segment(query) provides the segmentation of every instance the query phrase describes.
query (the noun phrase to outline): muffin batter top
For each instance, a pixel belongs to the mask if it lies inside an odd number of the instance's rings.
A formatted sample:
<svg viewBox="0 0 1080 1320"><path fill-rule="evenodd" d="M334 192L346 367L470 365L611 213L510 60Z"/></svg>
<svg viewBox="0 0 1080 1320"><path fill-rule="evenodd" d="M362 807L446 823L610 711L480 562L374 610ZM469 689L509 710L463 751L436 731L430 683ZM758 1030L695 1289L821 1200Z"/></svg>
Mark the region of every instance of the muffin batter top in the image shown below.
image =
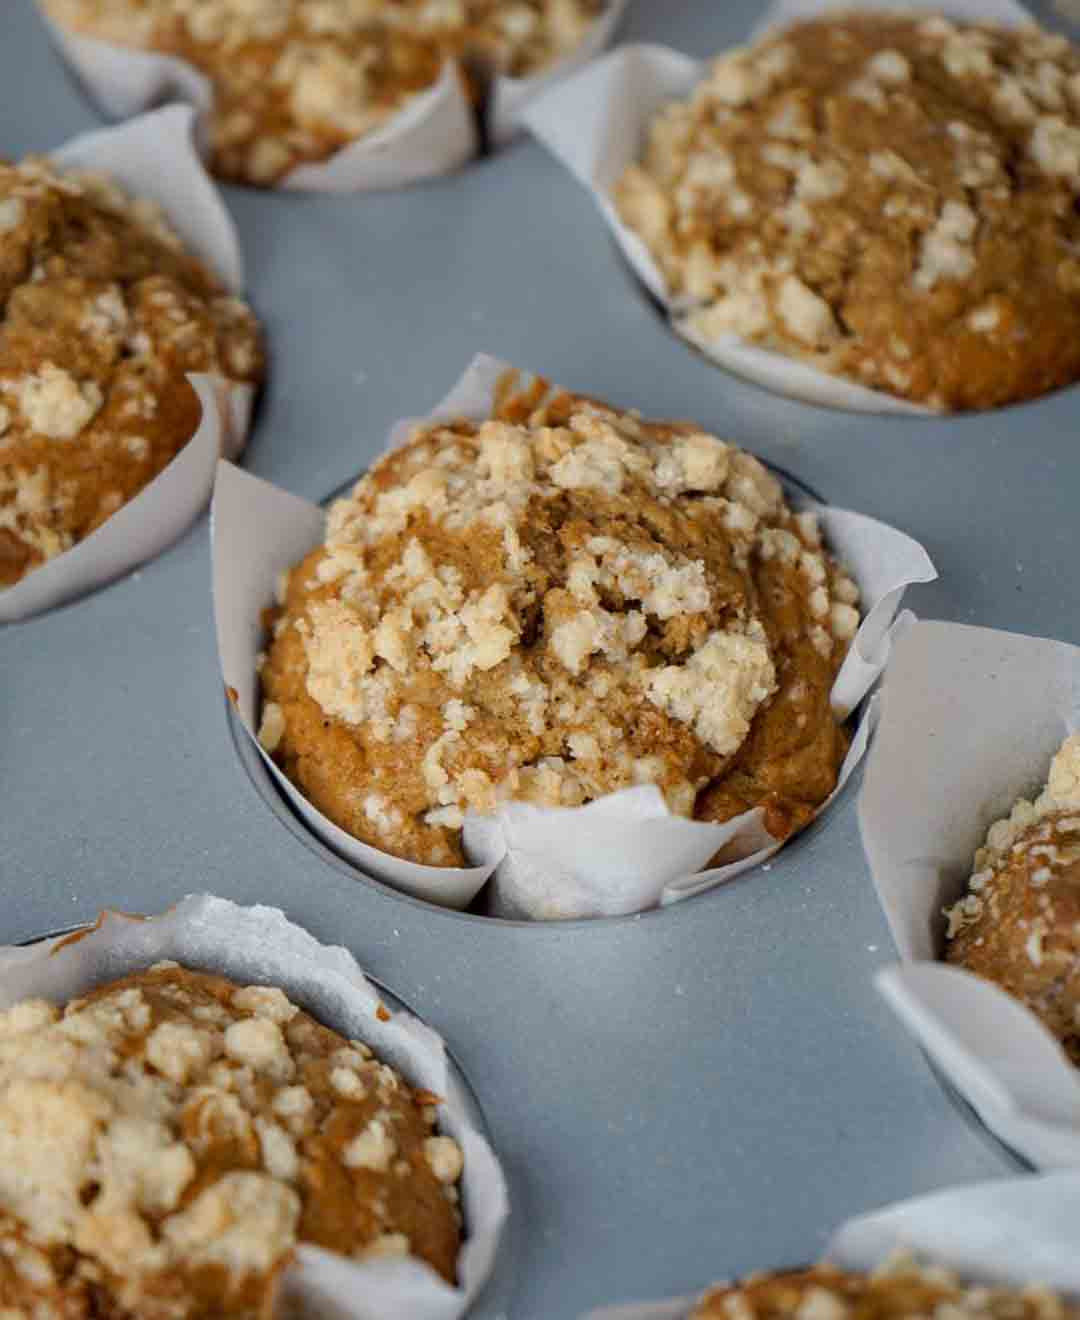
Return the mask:
<svg viewBox="0 0 1080 1320"><path fill-rule="evenodd" d="M977 852L967 894L948 911L947 960L992 981L1027 1005L1067 1050L1074 1063L1080 1065L1080 734L1067 739L1053 760L1046 788L1035 801L1019 800L1009 817L991 826L985 846Z"/></svg>
<svg viewBox="0 0 1080 1320"><path fill-rule="evenodd" d="M263 372L257 324L246 304L226 294L214 276L182 246L153 203L128 197L102 176L57 173L45 160L29 160L19 165L0 164L0 587L11 585L32 569L77 543L133 497L166 466L196 431L202 410L185 373L207 371L236 382L256 382Z"/></svg>
<svg viewBox="0 0 1080 1320"><path fill-rule="evenodd" d="M655 783L675 813L721 821L759 804L778 838L805 823L832 789L847 741L829 706L830 687L858 623L857 590L824 550L815 518L789 509L778 482L754 457L688 424L652 422L538 383L517 393L507 384L490 420L422 425L329 510L326 542L287 575L261 672L264 698L260 739L311 801L342 827L386 852L437 865L462 863L460 832L466 810L491 812L501 798L572 807L634 784Z"/></svg>
<svg viewBox="0 0 1080 1320"><path fill-rule="evenodd" d="M272 185L299 164L323 160L347 144L374 131L435 81L447 57L462 57L468 64L471 90L479 97L481 84L472 85L482 64L517 77L534 73L578 48L605 0L338 0L44 0L47 11L63 27L107 41L180 57L204 74L212 84L215 104L208 125L215 173L259 185Z"/></svg>
<svg viewBox="0 0 1080 1320"><path fill-rule="evenodd" d="M273 987L240 987L222 978L161 962L60 1008L41 1000L22 1001L0 1015L0 1314L55 1320L174 1320L270 1317L277 1280L298 1243L312 1243L353 1258L413 1254L453 1281L460 1232L456 1189L462 1154L454 1141L434 1133L435 1097L413 1090L361 1042L348 1041L314 1021Z"/></svg>
<svg viewBox="0 0 1080 1320"><path fill-rule="evenodd" d="M688 101L666 105L650 126L643 159L624 173L614 192L620 215L645 241L680 306L679 328L704 346L733 336L794 356L820 369L937 409L986 408L1042 394L1080 376L1080 211L1080 54L1066 39L1038 29L969 25L897 14L841 15L799 24L717 58Z"/></svg>

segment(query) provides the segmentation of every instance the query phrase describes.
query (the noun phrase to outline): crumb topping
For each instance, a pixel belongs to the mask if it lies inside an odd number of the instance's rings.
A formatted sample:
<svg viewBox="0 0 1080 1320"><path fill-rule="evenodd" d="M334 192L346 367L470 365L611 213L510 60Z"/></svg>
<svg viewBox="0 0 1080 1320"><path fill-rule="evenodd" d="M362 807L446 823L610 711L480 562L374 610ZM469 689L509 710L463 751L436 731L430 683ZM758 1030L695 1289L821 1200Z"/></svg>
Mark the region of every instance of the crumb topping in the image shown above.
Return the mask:
<svg viewBox="0 0 1080 1320"><path fill-rule="evenodd" d="M384 850L437 864L461 861L460 830L466 811L490 812L505 798L570 807L638 783L656 783L675 813L725 819L752 804L770 805L779 837L831 790L846 741L828 707L828 690L858 623L857 590L823 548L815 518L789 509L778 482L755 458L690 425L653 423L584 398L546 393L543 385L503 400L491 420L422 426L329 510L325 544L292 571L261 674L264 701L260 739L310 798L344 828Z"/></svg>
<svg viewBox="0 0 1080 1320"><path fill-rule="evenodd" d="M691 337L708 344L732 335L799 358L831 373L940 409L986 407L1045 392L1080 376L1080 268L1074 254L1080 234L1080 53L1065 40L1032 26L1015 29L893 14L845 15L801 23L718 57L688 101L667 104L652 121L642 159L625 172L614 190L620 215L646 242L672 293L690 307L680 324Z"/></svg>
<svg viewBox="0 0 1080 1320"><path fill-rule="evenodd" d="M1009 816L991 825L984 846L977 851L966 893L947 910L947 959L993 981L1024 1001L1061 1042L1075 1063L1080 1064L1080 734L1068 737L1052 761L1046 787L1034 801L1019 799Z"/></svg>
<svg viewBox="0 0 1080 1320"><path fill-rule="evenodd" d="M919 1262L907 1253L897 1252L870 1275L851 1273L825 1263L807 1269L750 1276L741 1284L718 1284L707 1292L691 1315L689 1320L857 1320L872 1316L879 1320L1075 1320L1076 1310L1040 1285L1009 1289L965 1285L951 1270Z"/></svg>
<svg viewBox="0 0 1080 1320"><path fill-rule="evenodd" d="M176 55L202 72L214 87L214 107L208 123L213 167L218 174L260 185L272 185L298 164L321 161L348 143L373 132L435 81L448 57L463 60L469 80L476 81L482 65L516 77L535 73L578 48L607 0L333 0L44 0L56 22L106 41Z"/></svg>
<svg viewBox="0 0 1080 1320"><path fill-rule="evenodd" d="M225 294L209 271L183 248L157 208L145 200L129 198L104 177L57 173L46 161L30 159L18 165L0 165L0 565L0 589L83 539L152 480L187 442L198 425L199 404L184 374L205 370L235 381L257 381L262 365L257 327L247 305Z"/></svg>
<svg viewBox="0 0 1080 1320"><path fill-rule="evenodd" d="M417 1254L452 1281L459 1231L456 1185L462 1168L460 1150L451 1138L434 1134L430 1095L414 1092L389 1068L309 1018L275 988L235 986L224 979L163 964L97 990L61 1010L41 1000L24 1001L0 1014L0 1306L45 1320L102 1315L157 1320L266 1315L277 1277L298 1242L313 1242L360 1259L369 1254ZM351 1158L373 1131L396 1161ZM331 1083L341 1073L357 1084L344 1089Z"/></svg>

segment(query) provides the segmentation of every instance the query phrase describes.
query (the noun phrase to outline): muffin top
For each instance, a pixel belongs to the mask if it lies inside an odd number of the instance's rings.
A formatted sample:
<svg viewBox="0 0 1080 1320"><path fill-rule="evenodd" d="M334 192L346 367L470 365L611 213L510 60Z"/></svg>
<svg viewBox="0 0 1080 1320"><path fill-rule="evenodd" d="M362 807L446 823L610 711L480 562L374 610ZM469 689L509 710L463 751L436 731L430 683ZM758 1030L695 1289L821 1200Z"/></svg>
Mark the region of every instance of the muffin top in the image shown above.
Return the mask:
<svg viewBox="0 0 1080 1320"><path fill-rule="evenodd" d="M830 686L857 626L856 589L824 550L814 515L793 513L778 482L754 457L688 424L652 422L580 396L553 394L542 381L518 392L507 383L490 419L422 425L329 510L326 540L287 576L261 671L264 699L260 739L309 798L342 827L387 852L438 865L462 862L460 831L466 810L491 812L502 798L573 807L634 784L656 784L675 813L721 820L760 804L780 838L808 818L834 785L846 740L829 707Z"/></svg>
<svg viewBox="0 0 1080 1320"><path fill-rule="evenodd" d="M184 249L153 203L129 197L102 176L58 173L42 159L0 166L0 587L11 585L32 569L78 542L142 489L191 438L202 414L186 372L210 372L237 382L255 382L262 373L262 357L256 323L245 303L228 295L202 263Z"/></svg>
<svg viewBox="0 0 1080 1320"><path fill-rule="evenodd" d="M1031 26L1008 28L894 14L843 14L795 25L716 59L688 101L666 105L651 124L642 160L625 171L614 192L621 218L642 236L680 305L680 328L704 345L733 335L800 359L820 369L936 409L986 408L1030 397L1074 381L1080 373L1080 211L1080 53L1064 39Z"/></svg>
<svg viewBox="0 0 1080 1320"><path fill-rule="evenodd" d="M320 161L379 127L418 93L435 83L447 57L463 57L470 66L477 62L518 77L533 73L578 47L606 0L328 0L43 0L54 20L73 30L118 44L153 50L186 60L211 80L215 102L207 125L215 173L259 185L273 185L298 164ZM470 89L479 98L479 83Z"/></svg>
<svg viewBox="0 0 1080 1320"><path fill-rule="evenodd" d="M949 909L946 959L992 981L1025 1003L1058 1039L1074 1062L1080 1065L1080 734L1067 738L1052 763L1046 788L1034 801L1019 800L1009 817L992 825L985 844L975 855L975 868L964 897Z"/></svg>
<svg viewBox="0 0 1080 1320"><path fill-rule="evenodd" d="M298 1243L312 1243L356 1259L412 1253L453 1281L460 1232L456 1185L463 1162L456 1142L434 1133L435 1096L413 1090L361 1042L347 1040L317 1023L273 987L239 985L165 962L95 990L61 1010L42 1000L22 1001L0 1015L0 1309L40 1320L136 1320L270 1316L276 1283Z"/></svg>
<svg viewBox="0 0 1080 1320"><path fill-rule="evenodd" d="M954 1274L938 1266L921 1266L908 1255L897 1255L871 1275L847 1272L825 1263L805 1270L755 1275L739 1285L720 1285L708 1291L689 1320L943 1320L1074 1320L1079 1313L1042 1287L1012 1289L964 1286Z"/></svg>

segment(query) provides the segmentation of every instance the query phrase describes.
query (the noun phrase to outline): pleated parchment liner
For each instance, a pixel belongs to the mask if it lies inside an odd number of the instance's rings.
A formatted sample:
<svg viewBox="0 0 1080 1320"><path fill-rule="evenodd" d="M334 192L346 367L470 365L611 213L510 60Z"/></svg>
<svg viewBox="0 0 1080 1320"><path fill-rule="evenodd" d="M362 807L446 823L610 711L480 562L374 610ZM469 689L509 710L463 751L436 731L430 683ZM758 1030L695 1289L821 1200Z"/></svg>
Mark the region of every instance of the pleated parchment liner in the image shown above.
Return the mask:
<svg viewBox="0 0 1080 1320"><path fill-rule="evenodd" d="M416 96L377 130L347 145L324 162L297 166L276 186L287 189L342 193L394 188L454 171L479 151L474 112L455 61L447 61L433 86ZM97 105L110 118L123 119L166 101L183 101L203 116L213 102L210 83L196 68L177 57L123 47L65 30L42 13L55 43ZM595 21L579 47L545 70L524 79L498 75L491 80L486 125L489 140L498 145L520 129L523 112L537 97L596 57L611 41L629 0L612 0L605 12Z"/></svg>
<svg viewBox="0 0 1080 1320"><path fill-rule="evenodd" d="M17 584L0 590L0 623L15 621L64 603L124 573L163 550L185 530L208 501L218 459L238 457L246 440L253 395L252 387L203 374L189 376L202 405L202 417L195 434L170 464L133 499L75 546L31 571ZM150 198L161 206L171 226L234 295L242 295L244 282L242 257L233 224L193 146L193 111L179 105L148 114L119 127L81 135L50 155L60 169L106 173L132 195Z"/></svg>
<svg viewBox="0 0 1080 1320"><path fill-rule="evenodd" d="M1063 643L959 625L926 622L917 624L897 647L882 694L883 714L859 802L860 827L874 882L903 964L878 973L877 987L932 1059L999 1137L1038 1167L1080 1166L1080 1071L1069 1063L1059 1044L1026 1007L986 980L937 960L944 950L945 907L962 898L989 825L1008 815L1018 798L1033 798L1045 784L1050 763L1065 737L1080 728L1080 649Z"/></svg>
<svg viewBox="0 0 1080 1320"><path fill-rule="evenodd" d="M536 920L625 914L675 901L716 885L767 859L780 845L764 829L758 808L721 825L690 821L671 815L655 785L622 790L580 808L540 808L521 803L505 803L494 817L467 816L465 828L465 854L477 864L466 868L438 868L400 860L352 837L314 808L259 748L267 768L293 806L325 844L367 874L416 897L453 908L465 908L492 877L496 914ZM324 539L324 510L223 463L219 468L212 509L214 607L223 677L248 736L254 740L259 721L259 690L255 659L266 643L259 613L273 602L276 579ZM895 634L911 617L897 613L907 585L934 580L936 572L924 549L904 533L861 515L813 504L828 545L851 572L860 589L864 619L833 688L832 705L842 718L857 708L884 670ZM480 356L426 421L490 417L496 385L509 368L495 358ZM867 702L835 792L862 758L873 726L873 702ZM392 428L387 448L402 443L417 422L409 419ZM727 864L705 871L699 870L723 847Z"/></svg>
<svg viewBox="0 0 1080 1320"><path fill-rule="evenodd" d="M1020 1288L1035 1282L1068 1297L1080 1297L1080 1254L1077 1250L1077 1224L1080 1220L1080 1174L1069 1172L1034 1178L1001 1180L948 1190L900 1202L849 1221L832 1234L823 1256L846 1270L871 1271L898 1251L911 1251L922 1261L942 1265L956 1273L964 1282ZM592 1310L580 1320L686 1320L699 1299L686 1297L660 1302L622 1305ZM715 1269L719 1278L727 1267L719 1254Z"/></svg>
<svg viewBox="0 0 1080 1320"><path fill-rule="evenodd" d="M96 929L75 941L66 936L25 947L0 949L0 1009L29 996L64 1002L102 983L168 958L195 969L219 973L241 983L277 986L321 1022L349 1038L363 1040L412 1084L446 1098L439 1108L439 1127L460 1143L464 1157L462 1188L465 1235L457 1263L458 1287L451 1287L424 1262L410 1257L355 1262L320 1248L300 1245L286 1277L285 1302L300 1305L305 1316L357 1320L458 1320L490 1277L509 1206L505 1181L494 1153L473 1122L460 1084L448 1069L444 1042L435 1032L404 1010L390 1014L350 953L343 948L323 945L273 907L243 907L209 895L192 895L161 915L145 920L107 912Z"/></svg>
<svg viewBox="0 0 1080 1320"><path fill-rule="evenodd" d="M625 169L639 158L651 120L665 103L686 98L708 70L706 62L658 45L631 45L620 48L555 88L526 109L522 117L525 125L588 190L626 260L645 287L666 310L673 328L717 364L774 392L821 405L855 411L928 416L937 415L929 409L824 372L785 355L747 342L732 334L707 341L689 329L684 315L694 306L692 300L672 296L644 241L620 219L612 197L614 188ZM839 10L846 12L905 9L938 12L969 21L997 21L1011 24L1031 20L1031 15L1015 0L911 0L901 7L893 0L775 0L746 39L755 40L773 27Z"/></svg>

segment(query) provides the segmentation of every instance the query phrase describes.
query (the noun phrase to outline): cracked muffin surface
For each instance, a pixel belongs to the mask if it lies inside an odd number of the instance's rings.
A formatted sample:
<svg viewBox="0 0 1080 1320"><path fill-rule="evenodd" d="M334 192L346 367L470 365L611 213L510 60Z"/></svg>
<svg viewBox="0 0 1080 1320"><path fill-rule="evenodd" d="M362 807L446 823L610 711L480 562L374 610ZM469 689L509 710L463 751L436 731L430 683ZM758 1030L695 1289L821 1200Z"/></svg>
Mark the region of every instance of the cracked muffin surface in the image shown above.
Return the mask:
<svg viewBox="0 0 1080 1320"><path fill-rule="evenodd" d="M461 59L469 95L480 100L490 71L523 77L545 69L580 46L607 0L109 0L42 0L53 19L67 29L113 43L179 57L210 80L214 100L207 126L213 170L221 176L266 187L275 184L298 165L321 162L342 148L374 132L436 82L447 59Z"/></svg>
<svg viewBox="0 0 1080 1320"><path fill-rule="evenodd" d="M825 550L814 515L792 512L777 481L756 458L688 424L650 422L589 399L505 380L490 420L423 424L329 510L326 539L283 580L260 667L263 698L260 740L306 797L340 827L384 851L437 866L462 864L461 829L466 811L491 812L503 798L574 807L632 785L654 784L677 815L722 821L760 805L770 832L781 839L807 822L834 787L848 739L830 704L830 688L859 622L856 587Z"/></svg>
<svg viewBox="0 0 1080 1320"><path fill-rule="evenodd" d="M42 1000L25 1000L0 1013L0 1314L47 1320L269 1320L282 1273L298 1244L312 1243L356 1260L412 1253L453 1282L460 1231L457 1185L462 1166L460 1147L434 1130L437 1097L413 1089L362 1042L348 1040L313 1020L274 987L247 986L165 962L101 987L61 1008Z"/></svg>
<svg viewBox="0 0 1080 1320"><path fill-rule="evenodd" d="M255 320L244 302L227 294L213 274L182 245L153 203L129 197L103 176L56 172L45 160L29 160L18 165L0 164L0 587L12 585L40 565L78 543L136 495L171 461L197 430L202 409L185 373L208 372L233 382L255 384L262 375L262 354Z"/></svg>
<svg viewBox="0 0 1080 1320"><path fill-rule="evenodd" d="M853 1273L825 1263L806 1269L753 1275L738 1285L717 1285L706 1293L688 1320L1075 1320L1079 1312L1050 1291L1035 1284L1021 1288L967 1286L955 1274L939 1266L921 1264L907 1253L898 1253L872 1274Z"/></svg>
<svg viewBox="0 0 1080 1320"><path fill-rule="evenodd" d="M1053 760L1045 789L1033 802L1021 798L1008 817L991 826L984 846L976 853L974 870L964 896L948 910L947 960L989 980L1024 1003L1059 1041L1074 1064L1080 1065L1080 734L1067 738Z"/></svg>
<svg viewBox="0 0 1080 1320"><path fill-rule="evenodd" d="M676 300L680 331L704 348L734 335L861 384L940 410L989 408L1042 394L1080 377L1080 52L1065 39L1032 26L1012 28L954 23L938 16L841 14L796 25L717 58L688 101L667 104L652 121L641 160L624 172L613 193L621 218L643 238Z"/></svg>

